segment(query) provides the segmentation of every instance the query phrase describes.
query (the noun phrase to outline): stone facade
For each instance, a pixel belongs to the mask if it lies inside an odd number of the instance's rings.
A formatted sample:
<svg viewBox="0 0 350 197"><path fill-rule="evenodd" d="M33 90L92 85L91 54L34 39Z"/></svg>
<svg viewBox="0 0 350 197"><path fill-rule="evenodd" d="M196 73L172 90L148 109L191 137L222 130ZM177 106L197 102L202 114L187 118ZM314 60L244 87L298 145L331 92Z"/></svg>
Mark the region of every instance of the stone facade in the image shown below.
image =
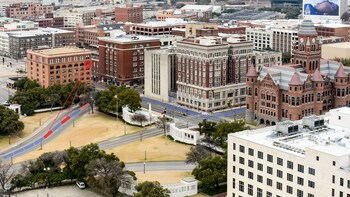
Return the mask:
<svg viewBox="0 0 350 197"><path fill-rule="evenodd" d="M321 60L321 48L314 25L310 20L305 20L301 25L298 35L299 43L293 46L293 51L292 64L280 66L263 67L258 74L255 68L251 67L247 74L247 89L246 108L247 106L246 121L251 122L256 121L262 124L271 124L273 125L282 120L288 119L293 120L298 120L302 118L313 114L317 115L321 115L333 108L345 106L350 106L349 76L350 68L344 67L341 63L323 60Z"/></svg>

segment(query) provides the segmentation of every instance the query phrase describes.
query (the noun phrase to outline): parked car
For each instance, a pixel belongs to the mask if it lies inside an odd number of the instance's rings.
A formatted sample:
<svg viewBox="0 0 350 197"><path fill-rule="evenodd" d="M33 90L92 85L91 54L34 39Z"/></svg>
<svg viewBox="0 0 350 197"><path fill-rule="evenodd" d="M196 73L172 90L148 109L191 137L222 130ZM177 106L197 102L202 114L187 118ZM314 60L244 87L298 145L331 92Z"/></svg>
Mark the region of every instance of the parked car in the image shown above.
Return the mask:
<svg viewBox="0 0 350 197"><path fill-rule="evenodd" d="M84 189L85 187L85 183L83 182L78 182L80 181L76 182L76 184L80 189Z"/></svg>

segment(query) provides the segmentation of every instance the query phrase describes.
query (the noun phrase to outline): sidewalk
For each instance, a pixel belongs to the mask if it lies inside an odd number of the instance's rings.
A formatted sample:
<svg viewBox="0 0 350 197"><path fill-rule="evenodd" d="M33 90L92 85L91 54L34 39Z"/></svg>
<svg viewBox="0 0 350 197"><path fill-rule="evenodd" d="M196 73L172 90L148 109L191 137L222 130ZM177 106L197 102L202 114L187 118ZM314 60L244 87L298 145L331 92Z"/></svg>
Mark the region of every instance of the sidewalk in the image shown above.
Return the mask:
<svg viewBox="0 0 350 197"><path fill-rule="evenodd" d="M200 118L207 119L220 118L222 117L229 116L233 115L237 113L245 113L246 108L233 109L226 111L213 114L204 114L194 111L190 109L184 108L173 104L167 103L162 102L160 101L145 97L141 97L144 102L149 102L156 105L159 105L171 110L175 110L183 113L188 115L202 117Z"/></svg>

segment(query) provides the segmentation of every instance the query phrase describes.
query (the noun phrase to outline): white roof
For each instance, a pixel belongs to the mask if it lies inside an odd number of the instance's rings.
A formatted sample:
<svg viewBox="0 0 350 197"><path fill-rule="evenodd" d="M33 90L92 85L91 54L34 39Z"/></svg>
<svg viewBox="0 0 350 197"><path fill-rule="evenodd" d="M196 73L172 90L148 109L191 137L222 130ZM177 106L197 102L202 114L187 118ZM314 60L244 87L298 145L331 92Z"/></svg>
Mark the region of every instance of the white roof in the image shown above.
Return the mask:
<svg viewBox="0 0 350 197"><path fill-rule="evenodd" d="M346 155L350 155L350 124L347 128L341 127L326 123L326 126L321 127L316 130L305 129L302 124L302 120L292 122L299 124L299 132L289 135L281 136L283 135L277 135L276 126L267 127L254 130L248 130L240 132L230 134L228 135L243 139L252 143L259 144L265 146L291 154L302 157L305 157L305 151L306 153L308 148L314 150L338 157ZM338 109L343 112L350 115L350 108L346 107ZM319 117L327 119L327 116L321 116Z"/></svg>

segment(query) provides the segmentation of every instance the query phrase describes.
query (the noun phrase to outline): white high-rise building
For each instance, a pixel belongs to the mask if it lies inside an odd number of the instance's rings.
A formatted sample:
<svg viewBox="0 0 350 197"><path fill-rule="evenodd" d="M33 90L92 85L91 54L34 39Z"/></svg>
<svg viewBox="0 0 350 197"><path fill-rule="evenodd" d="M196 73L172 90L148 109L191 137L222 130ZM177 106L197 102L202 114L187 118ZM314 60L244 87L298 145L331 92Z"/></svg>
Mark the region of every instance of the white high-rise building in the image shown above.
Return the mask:
<svg viewBox="0 0 350 197"><path fill-rule="evenodd" d="M227 197L247 197L251 196L258 197L350 197L350 108L345 107L331 110L325 116L310 116L298 121L292 122L291 121L279 123L275 126L229 134L228 139L228 158Z"/></svg>

